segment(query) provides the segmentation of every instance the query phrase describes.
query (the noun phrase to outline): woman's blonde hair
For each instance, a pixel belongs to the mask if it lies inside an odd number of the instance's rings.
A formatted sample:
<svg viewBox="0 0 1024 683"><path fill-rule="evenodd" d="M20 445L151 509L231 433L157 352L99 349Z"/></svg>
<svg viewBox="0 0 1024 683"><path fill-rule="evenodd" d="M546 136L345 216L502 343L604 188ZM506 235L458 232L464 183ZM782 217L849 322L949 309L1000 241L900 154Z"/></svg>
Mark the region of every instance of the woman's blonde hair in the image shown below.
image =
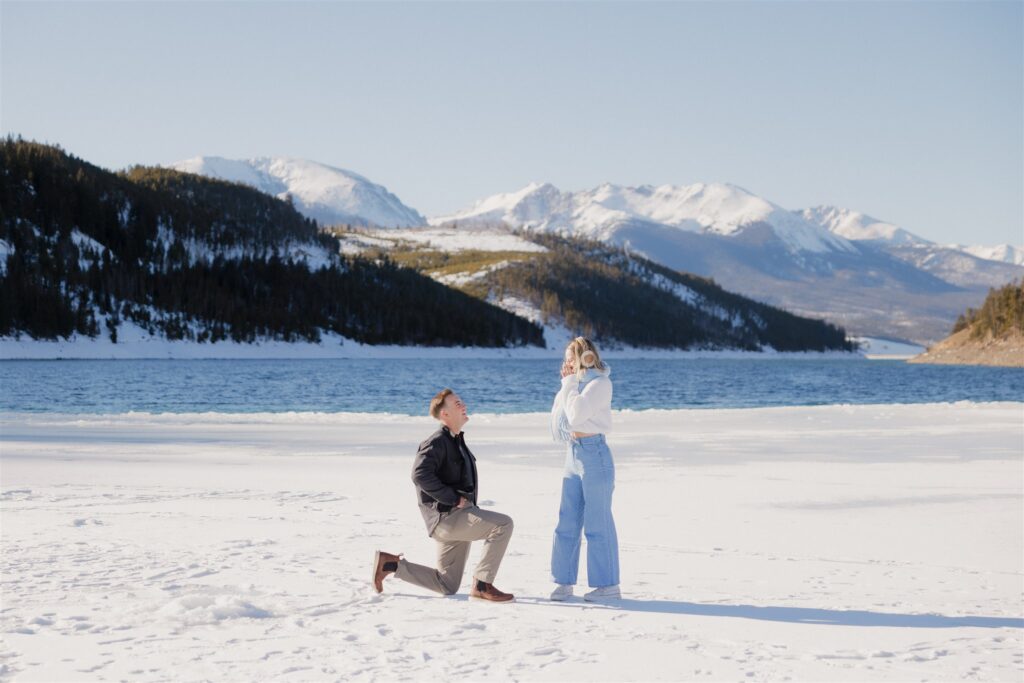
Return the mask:
<svg viewBox="0 0 1024 683"><path fill-rule="evenodd" d="M601 359L597 348L593 341L585 337L580 336L571 341L566 349L571 351L573 361L577 375L581 380L586 370L592 368L598 370L605 370L605 365Z"/></svg>

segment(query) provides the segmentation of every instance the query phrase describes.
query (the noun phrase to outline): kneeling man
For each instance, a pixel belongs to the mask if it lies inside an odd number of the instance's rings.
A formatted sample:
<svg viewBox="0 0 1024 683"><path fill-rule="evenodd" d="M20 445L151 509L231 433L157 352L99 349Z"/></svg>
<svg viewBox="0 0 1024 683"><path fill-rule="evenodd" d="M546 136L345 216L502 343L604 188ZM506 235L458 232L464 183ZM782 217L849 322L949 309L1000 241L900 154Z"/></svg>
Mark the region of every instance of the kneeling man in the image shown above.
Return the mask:
<svg viewBox="0 0 1024 683"><path fill-rule="evenodd" d="M512 601L514 596L496 589L493 583L513 530L513 522L509 516L476 507L478 489L476 459L466 445L462 428L468 420L467 407L456 393L446 387L433 398L430 405L430 415L441 422L442 427L419 446L411 477L417 491L418 503L430 537L438 541L437 569L408 562L399 555L376 551L372 583L378 593L383 592L383 581L390 573L402 580L445 595L455 594L461 583L472 541L484 540L483 555L475 570L471 598L500 602Z"/></svg>

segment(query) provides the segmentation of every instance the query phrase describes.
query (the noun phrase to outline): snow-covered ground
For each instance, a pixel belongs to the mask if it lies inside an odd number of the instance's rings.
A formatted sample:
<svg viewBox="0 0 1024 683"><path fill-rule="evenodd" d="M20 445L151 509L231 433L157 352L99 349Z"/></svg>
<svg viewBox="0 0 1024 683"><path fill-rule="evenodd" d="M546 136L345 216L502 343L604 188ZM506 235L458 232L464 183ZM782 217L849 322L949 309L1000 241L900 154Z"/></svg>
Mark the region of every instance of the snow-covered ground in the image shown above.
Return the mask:
<svg viewBox="0 0 1024 683"><path fill-rule="evenodd" d="M617 461L616 516L621 540L624 601L605 606L548 603L548 559L563 457L547 436L547 415L474 415L466 434L479 459L483 505L511 514L517 525L496 585L518 595L513 605L467 602L467 582L458 596L441 598L388 578L383 597L369 589L370 560L378 547L429 563L435 555L414 502L409 472L415 445L434 428L429 418L362 414L225 414L82 416L8 414L0 416L3 601L0 611L0 678L33 681L121 679L137 681L246 680L947 680L1020 681L1024 672L1024 535L1022 459L1024 405L1017 403L850 406L740 410L617 412L610 444Z"/></svg>

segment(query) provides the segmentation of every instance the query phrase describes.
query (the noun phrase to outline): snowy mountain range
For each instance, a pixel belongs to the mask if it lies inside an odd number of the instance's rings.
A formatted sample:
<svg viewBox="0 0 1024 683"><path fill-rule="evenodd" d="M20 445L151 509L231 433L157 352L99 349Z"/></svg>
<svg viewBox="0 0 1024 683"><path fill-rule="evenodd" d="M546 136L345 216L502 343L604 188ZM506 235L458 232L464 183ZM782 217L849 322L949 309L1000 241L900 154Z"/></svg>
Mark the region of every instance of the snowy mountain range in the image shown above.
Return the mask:
<svg viewBox="0 0 1024 683"><path fill-rule="evenodd" d="M1024 265L1024 250L1007 245L996 247L949 245L943 245L930 241L894 225L851 210L828 206L819 206L800 212L806 219L862 245L882 250L899 259L952 284L965 287L998 287L1021 275L1024 271L1018 271L1017 266Z"/></svg>
<svg viewBox="0 0 1024 683"><path fill-rule="evenodd" d="M830 206L821 206L803 210L801 214L804 218L850 240L869 242L888 247L913 247L961 252L980 259L1024 266L1024 247L1017 247L1007 244L992 246L975 246L955 244L941 245L923 238L895 225L876 219L859 212Z"/></svg>
<svg viewBox="0 0 1024 683"><path fill-rule="evenodd" d="M566 192L549 183L531 183L522 189L481 199L466 209L429 219L430 224L476 228L512 228L579 236L623 246L671 268L713 278L727 288L801 314L827 318L860 335L907 339L923 344L945 337L953 321L967 306L978 306L988 289L1024 276L1024 248L1008 245L993 247L936 244L896 225L847 209L827 205L792 211L735 185L722 183L628 187L606 183L589 190ZM323 224L350 223L392 228L426 225L428 220L382 187L357 174L305 160L282 158L242 160L201 157L171 165L177 169L249 184L276 196L291 195L297 209Z"/></svg>
<svg viewBox="0 0 1024 683"><path fill-rule="evenodd" d="M986 246L939 245L892 224L852 210L831 206L818 206L802 210L790 211L735 185L724 183L627 187L605 183L591 190L565 193L549 183L532 183L517 192L497 194L478 201L466 209L429 219L431 224L491 225L500 223L516 228L574 234L602 240L610 239L620 227L631 222L654 223L696 233L735 236L756 225L767 226L778 240L793 252L825 253L832 251L851 253L857 251L852 243L864 243L886 248L917 247L961 252L982 259L1024 266L1024 248L1010 245Z"/></svg>
<svg viewBox="0 0 1024 683"><path fill-rule="evenodd" d="M235 160L212 156L202 156L170 164L169 168L248 185L268 194L283 199L290 195L296 208L302 213L324 225L342 224L369 225L392 228L422 225L427 221L422 215L404 204L384 187L356 173L307 160L283 157L267 157L244 160Z"/></svg>
<svg viewBox="0 0 1024 683"><path fill-rule="evenodd" d="M768 225L779 240L793 252L825 253L831 251L851 252L855 250L848 240L821 228L798 215L734 185L718 183L708 184L623 187L606 183L592 190L577 192L562 192L552 185L534 183L515 193L499 194L480 201L464 211L431 219L431 224L460 223L480 224L499 223L534 230L573 234L604 240L613 236L617 229L631 222L649 222L691 232L731 236L740 233L748 226L758 224Z"/></svg>
<svg viewBox="0 0 1024 683"><path fill-rule="evenodd" d="M591 190L565 193L549 183L532 183L518 191L494 195L478 201L465 210L428 219L386 189L359 174L312 161L286 157L265 157L243 160L201 156L167 165L178 170L243 183L280 198L290 195L300 212L325 224L345 223L399 228L450 223L497 224L606 239L621 225L630 221L647 221L686 230L730 236L754 224L768 224L777 237L792 250L822 253L834 250L852 252L851 242L863 242L890 247L928 247L962 252L977 258L1024 266L1024 246L938 245L897 226L849 209L827 206L791 211L729 183L627 187L605 183Z"/></svg>

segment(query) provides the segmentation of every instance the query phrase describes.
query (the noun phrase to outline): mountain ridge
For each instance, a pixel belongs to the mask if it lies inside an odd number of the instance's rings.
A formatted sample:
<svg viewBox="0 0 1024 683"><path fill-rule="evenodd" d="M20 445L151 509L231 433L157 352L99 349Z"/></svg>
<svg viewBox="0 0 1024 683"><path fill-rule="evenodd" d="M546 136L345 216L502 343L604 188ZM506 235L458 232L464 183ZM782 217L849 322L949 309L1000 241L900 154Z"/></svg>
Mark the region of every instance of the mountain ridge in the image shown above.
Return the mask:
<svg viewBox="0 0 1024 683"><path fill-rule="evenodd" d="M760 223L768 224L790 250L820 253L832 251L854 251L848 241L806 221L801 217L738 186L727 183L699 183L681 186L671 185L629 187L605 183L590 190L563 192L550 183L533 183L516 192L500 194L479 201L466 210L430 219L431 224L458 223L480 224L503 222L517 228L558 233L572 232L587 237L600 237L603 229L611 225L635 221L653 222L692 232L705 232L727 236L735 234L747 226Z"/></svg>
<svg viewBox="0 0 1024 683"><path fill-rule="evenodd" d="M168 168L248 185L282 200L290 196L299 211L322 224L372 224L384 227L409 227L424 224L427 219L404 203L382 185L377 184L360 174L313 161L291 157L258 157L242 160L211 156L200 156L166 165Z"/></svg>

